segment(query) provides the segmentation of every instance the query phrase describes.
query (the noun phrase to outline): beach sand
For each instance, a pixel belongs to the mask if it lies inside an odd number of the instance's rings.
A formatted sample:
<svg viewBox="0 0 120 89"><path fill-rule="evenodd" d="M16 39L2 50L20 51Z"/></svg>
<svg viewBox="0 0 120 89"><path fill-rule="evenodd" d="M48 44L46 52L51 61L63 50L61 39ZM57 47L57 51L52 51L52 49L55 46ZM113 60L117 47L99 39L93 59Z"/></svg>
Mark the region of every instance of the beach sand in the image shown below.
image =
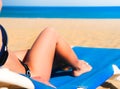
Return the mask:
<svg viewBox="0 0 120 89"><path fill-rule="evenodd" d="M32 19L26 18L0 18L0 24L2 24L4 26L8 33L9 41L8 45L9 49L14 50L22 50L30 48L35 39L42 30L47 27L52 27L61 35L65 38L65 39L71 46L76 45L82 46L97 47L117 48L120 48L120 19L55 19L37 18L30 18ZM115 80L116 76L115 74L113 77L108 80L108 81L118 88L120 88L120 81ZM113 88L106 88L100 87L97 89L113 89ZM117 89L115 87L114 89ZM119 76L118 74L117 76Z"/></svg>

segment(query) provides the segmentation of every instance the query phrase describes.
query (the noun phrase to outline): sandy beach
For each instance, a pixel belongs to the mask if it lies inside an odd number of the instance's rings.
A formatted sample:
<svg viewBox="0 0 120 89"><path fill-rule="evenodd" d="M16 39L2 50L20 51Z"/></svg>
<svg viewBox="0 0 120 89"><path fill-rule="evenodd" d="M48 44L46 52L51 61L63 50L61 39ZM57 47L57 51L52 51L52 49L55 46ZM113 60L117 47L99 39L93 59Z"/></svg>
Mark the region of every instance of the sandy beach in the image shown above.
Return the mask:
<svg viewBox="0 0 120 89"><path fill-rule="evenodd" d="M47 27L52 27L61 35L62 35L71 46L76 45L82 46L97 47L117 48L120 48L120 19L55 19L37 18L30 18L32 19L24 18L0 18L0 24L2 24L4 26L8 33L9 41L8 45L9 49L14 50L21 50L30 48L35 39L42 30ZM117 76L113 76L112 78L107 81L111 82L115 87L120 88L120 81L115 80L115 77ZM100 87L97 89L114 89L112 88L106 88Z"/></svg>

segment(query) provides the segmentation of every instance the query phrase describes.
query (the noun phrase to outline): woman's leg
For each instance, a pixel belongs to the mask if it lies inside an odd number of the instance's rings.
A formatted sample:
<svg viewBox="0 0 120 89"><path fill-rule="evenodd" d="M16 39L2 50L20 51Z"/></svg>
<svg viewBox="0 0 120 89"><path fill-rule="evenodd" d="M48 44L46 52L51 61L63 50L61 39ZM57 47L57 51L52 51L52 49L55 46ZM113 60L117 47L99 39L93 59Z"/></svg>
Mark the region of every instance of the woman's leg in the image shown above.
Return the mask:
<svg viewBox="0 0 120 89"><path fill-rule="evenodd" d="M52 67L54 59L55 52L59 53L59 55L60 55L75 69L74 73L76 77L77 76L81 74L82 73L87 72L91 70L91 66L89 66L86 62L82 61L79 61L78 59L70 47L54 30L50 28L47 28L42 32L41 33L36 40L31 49L29 52L28 57L27 55L25 63L28 64L29 68L30 68L32 77L37 80L39 81L43 81L45 84L48 80L49 81L51 74ZM38 77L35 77L36 76Z"/></svg>

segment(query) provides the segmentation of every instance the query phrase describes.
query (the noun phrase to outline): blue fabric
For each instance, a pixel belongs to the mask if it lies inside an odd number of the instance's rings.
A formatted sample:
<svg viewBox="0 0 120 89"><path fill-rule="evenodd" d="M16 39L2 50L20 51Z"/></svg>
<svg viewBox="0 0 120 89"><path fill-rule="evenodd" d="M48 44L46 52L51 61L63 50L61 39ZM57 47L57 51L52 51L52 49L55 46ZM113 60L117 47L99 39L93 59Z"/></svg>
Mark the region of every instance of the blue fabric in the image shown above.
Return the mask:
<svg viewBox="0 0 120 89"><path fill-rule="evenodd" d="M82 76L76 77L71 76L72 71L70 70L66 72L67 71L58 71L52 75L51 79L50 80L51 83L57 87L57 89L77 89L78 87L82 87L86 89L95 89L99 86L105 81L113 75L113 73L112 64L116 64L120 69L120 49L106 48L98 48L82 47L77 46L73 48L74 52L77 54L78 58L86 61L93 67L92 71L89 72L81 75ZM34 82L35 88L36 89L50 89L52 88L36 81L32 80L33 84Z"/></svg>

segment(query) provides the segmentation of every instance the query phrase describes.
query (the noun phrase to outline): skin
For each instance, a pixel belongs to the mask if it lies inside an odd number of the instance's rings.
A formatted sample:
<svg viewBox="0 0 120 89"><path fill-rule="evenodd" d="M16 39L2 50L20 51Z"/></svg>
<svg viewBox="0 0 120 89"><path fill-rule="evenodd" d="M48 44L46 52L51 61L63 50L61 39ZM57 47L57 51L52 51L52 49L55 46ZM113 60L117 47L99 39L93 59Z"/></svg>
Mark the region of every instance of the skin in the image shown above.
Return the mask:
<svg viewBox="0 0 120 89"><path fill-rule="evenodd" d="M68 63L73 69L73 75L75 76L79 76L84 73L89 72L92 68L88 63L82 60L78 60L77 56L75 54L67 42L57 33L55 31L53 28L45 28L39 35L35 41L30 49L26 50L24 50L13 52L9 50L9 55L6 62L3 66L17 73L25 73L25 69L24 68L19 61L18 58L26 64L27 64L30 69L31 74L31 78L55 88L56 87L49 83L49 81L51 74L53 63L55 64L57 62L54 62L59 60L56 58L60 57L61 58L60 60L64 60L64 62ZM0 0L0 5L2 8L2 3ZM57 55L57 56L54 55L58 54ZM1 38L1 33L0 36Z"/></svg>

